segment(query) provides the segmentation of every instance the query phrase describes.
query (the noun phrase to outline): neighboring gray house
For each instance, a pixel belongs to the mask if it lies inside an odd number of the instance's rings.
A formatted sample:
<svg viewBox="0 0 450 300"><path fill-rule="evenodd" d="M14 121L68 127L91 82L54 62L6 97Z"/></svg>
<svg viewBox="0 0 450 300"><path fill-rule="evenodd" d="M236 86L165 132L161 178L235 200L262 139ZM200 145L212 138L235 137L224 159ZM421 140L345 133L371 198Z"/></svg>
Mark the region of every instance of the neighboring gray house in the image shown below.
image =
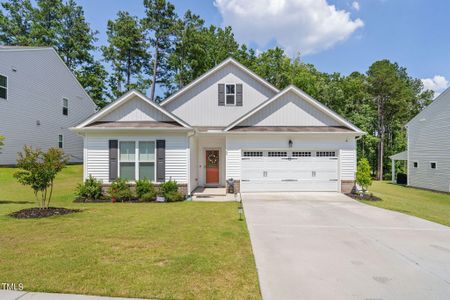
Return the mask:
<svg viewBox="0 0 450 300"><path fill-rule="evenodd" d="M0 165L16 164L17 152L21 151L24 145L31 145L45 150L51 147L61 147L70 157L71 162L81 162L83 158L83 139L68 129L84 120L96 111L96 106L80 84L53 48L15 47L8 47L0 46L0 135L5 136L4 145L0 152Z"/></svg>
<svg viewBox="0 0 450 300"><path fill-rule="evenodd" d="M343 118L296 87L290 86L280 91L233 59L227 59L158 105L137 91L131 91L72 129L84 137L84 178L92 175L107 184L119 176L132 182L140 178L147 178L158 183L175 178L184 193L190 193L198 187L224 187L227 179L234 178L236 189L243 192L286 191L336 191L349 192L354 184L356 161L356 140L365 133Z"/></svg>
<svg viewBox="0 0 450 300"><path fill-rule="evenodd" d="M407 123L408 150L390 157L393 160L407 160L408 185L410 186L446 192L450 192L450 89L448 89L440 95L427 107Z"/></svg>

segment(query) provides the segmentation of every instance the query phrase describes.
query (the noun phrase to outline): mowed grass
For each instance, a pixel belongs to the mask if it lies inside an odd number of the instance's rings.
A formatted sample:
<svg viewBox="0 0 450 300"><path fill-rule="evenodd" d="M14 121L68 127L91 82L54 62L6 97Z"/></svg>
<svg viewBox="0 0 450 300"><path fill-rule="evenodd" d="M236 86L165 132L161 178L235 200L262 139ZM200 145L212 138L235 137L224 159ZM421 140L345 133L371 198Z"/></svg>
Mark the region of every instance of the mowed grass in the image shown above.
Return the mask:
<svg viewBox="0 0 450 300"><path fill-rule="evenodd" d="M413 188L395 184L385 181L374 181L372 186L368 190L383 200L381 201L362 201L362 202L375 206L397 211L446 225L450 227L450 194L446 194Z"/></svg>
<svg viewBox="0 0 450 300"><path fill-rule="evenodd" d="M237 203L202 203L190 202L159 204L153 203L121 203L81 204L72 202L74 188L81 180L82 166L69 166L58 176L52 206L84 209L81 213L35 220L17 220L6 215L11 212L34 206L32 193L29 188L19 185L12 176L15 170L11 168L0 168L0 282L22 282L26 290L145 298L246 299L261 299L256 271L245 221L238 221Z"/></svg>

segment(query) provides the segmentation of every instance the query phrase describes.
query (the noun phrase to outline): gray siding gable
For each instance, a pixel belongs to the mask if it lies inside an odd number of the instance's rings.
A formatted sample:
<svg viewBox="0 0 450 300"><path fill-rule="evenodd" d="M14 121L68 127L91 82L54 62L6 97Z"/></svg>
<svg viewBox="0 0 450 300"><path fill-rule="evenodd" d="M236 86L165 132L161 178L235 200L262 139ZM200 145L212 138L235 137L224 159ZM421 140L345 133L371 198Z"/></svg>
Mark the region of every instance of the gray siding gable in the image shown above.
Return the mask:
<svg viewBox="0 0 450 300"><path fill-rule="evenodd" d="M19 47L11 48L0 47L0 74L8 77L8 100L0 99L0 134L5 136L4 146L0 155L0 164L14 164L16 160L16 154L22 149L25 144L44 149L58 146L58 135L62 134L64 138L64 150L71 158L73 162L82 161L83 149L83 139L68 129L95 113L96 106L55 51L51 48L23 48ZM62 115L62 98L69 98L69 116Z"/></svg>
<svg viewBox="0 0 450 300"><path fill-rule="evenodd" d="M194 126L226 126L241 116L245 114L276 94L276 91L265 84L236 65L230 63L210 74L205 78L166 104L162 103L163 107L191 125ZM218 84L231 84L237 84L241 83L243 86L243 106L218 106Z"/></svg>

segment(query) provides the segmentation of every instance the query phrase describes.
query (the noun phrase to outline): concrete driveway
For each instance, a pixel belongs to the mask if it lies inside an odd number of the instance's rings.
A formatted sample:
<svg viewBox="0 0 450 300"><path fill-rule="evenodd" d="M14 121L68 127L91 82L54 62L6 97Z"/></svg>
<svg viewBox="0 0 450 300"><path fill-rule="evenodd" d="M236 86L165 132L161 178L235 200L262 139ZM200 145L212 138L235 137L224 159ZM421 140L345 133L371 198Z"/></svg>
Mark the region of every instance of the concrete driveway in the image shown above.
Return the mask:
<svg viewBox="0 0 450 300"><path fill-rule="evenodd" d="M260 193L243 195L244 207L259 276L263 299L450 299L450 227L441 225L407 215L362 204L338 193Z"/></svg>

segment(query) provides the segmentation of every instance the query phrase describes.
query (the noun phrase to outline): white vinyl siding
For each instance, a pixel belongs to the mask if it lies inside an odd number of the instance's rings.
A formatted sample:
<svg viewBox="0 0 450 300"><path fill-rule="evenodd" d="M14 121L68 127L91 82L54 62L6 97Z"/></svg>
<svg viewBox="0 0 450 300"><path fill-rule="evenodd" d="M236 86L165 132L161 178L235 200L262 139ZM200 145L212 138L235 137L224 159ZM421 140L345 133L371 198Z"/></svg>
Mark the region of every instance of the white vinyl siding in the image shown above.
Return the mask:
<svg viewBox="0 0 450 300"><path fill-rule="evenodd" d="M169 134L156 134L152 135L148 134L138 136L134 135L110 134L107 133L103 134L89 134L86 138L86 156L85 163L86 169L85 176L89 176L90 174L104 182L109 182L109 146L108 141L112 139L134 141L153 141L161 139L166 141L165 171L166 181L170 179L175 180L179 183L187 183L188 173L188 151L187 138L185 135Z"/></svg>
<svg viewBox="0 0 450 300"><path fill-rule="evenodd" d="M127 101L119 107L115 108L113 111L106 115L101 118L100 121L168 121L173 122L173 120L163 113L137 97L128 101Z"/></svg>
<svg viewBox="0 0 450 300"><path fill-rule="evenodd" d="M64 151L69 157L71 162L82 162L83 146L82 137L70 131L69 128L76 126L95 112L96 106L73 76L53 49L42 48L38 49L17 49L5 48L0 50L0 74L7 76L8 101L0 100L0 134L5 136L5 144L1 151L0 158L0 165L16 163L17 152L22 151L24 145L39 147L43 150L53 147L58 147L58 135L62 134L64 138ZM62 101L65 97L70 99L70 112L68 116L62 115Z"/></svg>
<svg viewBox="0 0 450 300"><path fill-rule="evenodd" d="M236 126L339 126L341 124L303 99L298 95L291 91L276 100L241 122L241 123Z"/></svg>
<svg viewBox="0 0 450 300"><path fill-rule="evenodd" d="M408 185L416 187L436 190L446 192L450 192L450 98L450 90L447 90L435 99L432 104L423 111L410 122L407 127L408 139ZM436 170L431 168L431 162L437 162ZM414 163L418 163L418 167L414 167Z"/></svg>
<svg viewBox="0 0 450 300"><path fill-rule="evenodd" d="M340 168L341 180L355 180L356 166L356 150L340 150L339 154L340 160Z"/></svg>
<svg viewBox="0 0 450 300"><path fill-rule="evenodd" d="M166 109L179 117L192 126L226 126L265 101L275 95L275 92L234 65L228 65L218 70L193 87L181 94L179 96L163 106ZM218 83L225 84L230 84L243 83L243 106L218 106Z"/></svg>

